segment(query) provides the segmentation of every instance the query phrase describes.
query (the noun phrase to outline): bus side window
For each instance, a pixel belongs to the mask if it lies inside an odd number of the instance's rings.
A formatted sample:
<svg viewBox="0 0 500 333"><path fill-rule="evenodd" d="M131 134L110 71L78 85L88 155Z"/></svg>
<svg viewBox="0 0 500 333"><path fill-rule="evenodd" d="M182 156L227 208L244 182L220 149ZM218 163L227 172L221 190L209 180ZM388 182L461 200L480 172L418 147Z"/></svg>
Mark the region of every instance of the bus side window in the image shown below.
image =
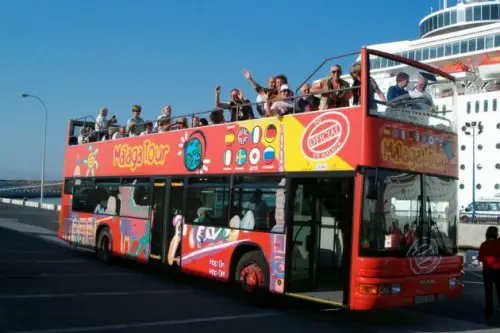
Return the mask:
<svg viewBox="0 0 500 333"><path fill-rule="evenodd" d="M190 179L190 185L187 190L186 215L186 224L199 224L218 227L228 227L229 185L229 177L219 178L215 178L194 179Z"/></svg>

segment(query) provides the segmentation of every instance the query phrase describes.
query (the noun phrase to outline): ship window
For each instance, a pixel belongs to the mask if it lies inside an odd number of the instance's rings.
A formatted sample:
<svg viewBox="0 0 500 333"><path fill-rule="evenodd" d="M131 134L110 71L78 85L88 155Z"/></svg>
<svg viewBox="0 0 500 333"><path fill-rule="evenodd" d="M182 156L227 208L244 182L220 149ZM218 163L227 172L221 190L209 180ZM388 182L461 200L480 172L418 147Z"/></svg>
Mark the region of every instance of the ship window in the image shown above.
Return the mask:
<svg viewBox="0 0 500 333"><path fill-rule="evenodd" d="M493 48L494 46L494 36L492 35L490 35L485 37L486 41L485 42L485 48L490 49L488 48Z"/></svg>
<svg viewBox="0 0 500 333"><path fill-rule="evenodd" d="M477 184L476 187L479 191L482 187L481 184Z"/></svg>
<svg viewBox="0 0 500 333"><path fill-rule="evenodd" d="M461 148L462 151L465 151L466 150L466 146L464 145L462 145Z"/></svg>
<svg viewBox="0 0 500 333"><path fill-rule="evenodd" d="M438 26L437 23L437 16L433 16L435 17L432 17L432 21L433 31L435 28L436 30Z"/></svg>
<svg viewBox="0 0 500 333"><path fill-rule="evenodd" d="M452 50L453 55L455 55L459 53L460 53L460 45L457 41L456 43L453 43Z"/></svg>
<svg viewBox="0 0 500 333"><path fill-rule="evenodd" d="M493 99L492 111L497 111L497 99Z"/></svg>
<svg viewBox="0 0 500 333"><path fill-rule="evenodd" d="M444 26L449 26L450 24L450 12L445 12L444 14L443 12L444 18Z"/></svg>
<svg viewBox="0 0 500 333"><path fill-rule="evenodd" d="M463 53L467 53L468 51L468 44L467 40L463 40L465 41L461 41L461 48L460 52Z"/></svg>
<svg viewBox="0 0 500 333"><path fill-rule="evenodd" d="M461 164L460 168L462 169L460 170L465 170L465 165L463 164Z"/></svg>
<svg viewBox="0 0 500 333"><path fill-rule="evenodd" d="M460 186L460 189L464 189L465 185L464 187L464 184L460 184L459 188Z"/></svg>
<svg viewBox="0 0 500 333"><path fill-rule="evenodd" d="M479 113L480 108L480 104L479 101L476 101L475 106L475 112L478 113Z"/></svg>
<svg viewBox="0 0 500 333"><path fill-rule="evenodd" d="M470 7L466 9L466 21L469 22L473 20L473 8Z"/></svg>
<svg viewBox="0 0 500 333"><path fill-rule="evenodd" d="M467 104L467 113L469 113L470 115L471 111L471 103L470 100Z"/></svg>
<svg viewBox="0 0 500 333"><path fill-rule="evenodd" d="M496 145L496 149L500 149L500 143L497 143Z"/></svg>
<svg viewBox="0 0 500 333"><path fill-rule="evenodd" d="M477 167L478 170L481 170L482 169L482 165L480 164L478 164Z"/></svg>
<svg viewBox="0 0 500 333"><path fill-rule="evenodd" d="M481 144L480 144L477 146L478 150L482 150L483 149L483 145Z"/></svg>
<svg viewBox="0 0 500 333"><path fill-rule="evenodd" d="M495 184L494 188L497 190L500 189L500 184Z"/></svg>
<svg viewBox="0 0 500 333"><path fill-rule="evenodd" d="M474 21L480 21L481 19L481 6L476 6L474 9Z"/></svg>
<svg viewBox="0 0 500 333"><path fill-rule="evenodd" d="M482 20L490 20L491 16L490 15L490 7L489 5L486 5L482 6Z"/></svg>
<svg viewBox="0 0 500 333"><path fill-rule="evenodd" d="M423 49L422 50L422 59L424 60L428 60L429 58L429 48L425 48Z"/></svg>
<svg viewBox="0 0 500 333"><path fill-rule="evenodd" d="M491 19L494 20L495 20L499 18L499 9L500 5L492 5L491 10Z"/></svg>
<svg viewBox="0 0 500 333"><path fill-rule="evenodd" d="M468 51L471 52L475 51L476 49L476 40L475 38L473 39L469 39L468 42Z"/></svg>
<svg viewBox="0 0 500 333"><path fill-rule="evenodd" d="M433 48L430 48L430 58L432 59L436 58L437 54L437 51L435 47L431 47Z"/></svg>
<svg viewBox="0 0 500 333"><path fill-rule="evenodd" d="M500 169L500 163L497 163L495 166L496 169Z"/></svg>
<svg viewBox="0 0 500 333"><path fill-rule="evenodd" d="M451 23L452 25L457 23L457 14L456 10L452 11L451 12Z"/></svg>
<svg viewBox="0 0 500 333"><path fill-rule="evenodd" d="M496 34L495 37L495 47L500 47L500 34Z"/></svg>
<svg viewBox="0 0 500 333"><path fill-rule="evenodd" d="M484 100L484 103L483 108L484 110L482 111L487 112L488 110L488 100Z"/></svg>
<svg viewBox="0 0 500 333"><path fill-rule="evenodd" d="M416 50L415 53L415 60L420 61L422 60L422 54L421 50Z"/></svg>
<svg viewBox="0 0 500 333"><path fill-rule="evenodd" d="M443 26L443 14L439 14L438 17L438 28L444 27Z"/></svg>
<svg viewBox="0 0 500 333"><path fill-rule="evenodd" d="M484 48L484 37L481 37L477 38L477 50L480 51L478 50L483 50Z"/></svg>
<svg viewBox="0 0 500 333"><path fill-rule="evenodd" d="M444 55L444 46L439 46L438 49L438 58L441 57L445 56Z"/></svg>
<svg viewBox="0 0 500 333"><path fill-rule="evenodd" d="M445 47L445 56L448 56L452 54L452 45L450 44L446 44Z"/></svg>
<svg viewBox="0 0 500 333"><path fill-rule="evenodd" d="M381 61L381 68L386 68L388 65L388 59L386 58L382 58Z"/></svg>

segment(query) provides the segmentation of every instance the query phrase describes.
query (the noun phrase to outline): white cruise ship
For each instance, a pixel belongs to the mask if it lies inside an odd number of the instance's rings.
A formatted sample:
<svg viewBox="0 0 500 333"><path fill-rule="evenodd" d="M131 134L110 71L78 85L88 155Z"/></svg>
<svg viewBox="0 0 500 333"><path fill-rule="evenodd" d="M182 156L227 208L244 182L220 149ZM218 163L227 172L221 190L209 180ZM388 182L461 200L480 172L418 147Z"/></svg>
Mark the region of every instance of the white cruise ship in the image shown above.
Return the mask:
<svg viewBox="0 0 500 333"><path fill-rule="evenodd" d="M395 54L437 67L455 76L459 85L455 119L459 133L459 154L458 209L460 210L472 203L473 191L473 149L472 136L465 134L462 128L466 123L481 122L483 126L483 132L475 137L475 200L495 197L500 200L500 17L500 0L479 0L459 1L451 6L444 0L443 8L424 17L420 22L420 38L416 40L407 40L367 46L369 48ZM395 83L396 63L387 59L374 58L370 60L371 75L384 93ZM447 112L452 106L452 99L442 94L433 94L435 109L439 114L450 117Z"/></svg>

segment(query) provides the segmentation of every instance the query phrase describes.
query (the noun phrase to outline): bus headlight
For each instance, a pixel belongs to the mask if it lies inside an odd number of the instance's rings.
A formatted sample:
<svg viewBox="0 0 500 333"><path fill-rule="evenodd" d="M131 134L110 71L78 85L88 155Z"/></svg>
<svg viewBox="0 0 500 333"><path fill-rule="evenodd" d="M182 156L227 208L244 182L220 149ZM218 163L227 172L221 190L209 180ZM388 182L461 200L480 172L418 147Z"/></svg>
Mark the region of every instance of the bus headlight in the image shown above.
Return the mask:
<svg viewBox="0 0 500 333"><path fill-rule="evenodd" d="M397 284L392 284L392 294L400 294L401 292L401 286L398 282Z"/></svg>

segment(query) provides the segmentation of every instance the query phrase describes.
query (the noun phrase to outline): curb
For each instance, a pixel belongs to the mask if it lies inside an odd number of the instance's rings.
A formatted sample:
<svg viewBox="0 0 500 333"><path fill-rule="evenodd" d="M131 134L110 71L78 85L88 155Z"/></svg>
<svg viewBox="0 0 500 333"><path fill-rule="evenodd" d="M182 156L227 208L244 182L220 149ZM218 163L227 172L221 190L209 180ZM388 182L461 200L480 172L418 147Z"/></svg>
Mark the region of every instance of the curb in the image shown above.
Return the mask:
<svg viewBox="0 0 500 333"><path fill-rule="evenodd" d="M35 208L43 209L51 211L60 211L61 209L61 205L58 205L46 203L41 203L33 201L29 201L26 199L18 199L4 198L0 198L0 202L3 203L16 205Z"/></svg>

